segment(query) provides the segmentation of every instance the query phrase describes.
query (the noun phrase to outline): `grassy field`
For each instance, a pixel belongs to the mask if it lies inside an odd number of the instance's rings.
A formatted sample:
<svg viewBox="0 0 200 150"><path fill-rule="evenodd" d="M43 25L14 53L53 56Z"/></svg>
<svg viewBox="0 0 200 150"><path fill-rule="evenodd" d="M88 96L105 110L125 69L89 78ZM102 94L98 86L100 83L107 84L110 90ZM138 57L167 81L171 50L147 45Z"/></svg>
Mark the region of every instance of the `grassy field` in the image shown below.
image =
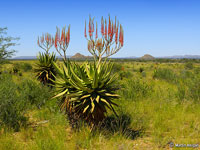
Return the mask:
<svg viewBox="0 0 200 150"><path fill-rule="evenodd" d="M168 143L172 142L175 144L200 144L200 63L191 61L185 62L154 62L150 61L142 62L139 61L115 62L114 71L118 73L118 81L120 88L117 93L122 97L115 102L120 106L115 109L119 117L116 119L112 113L108 112L104 129L91 130L85 123L80 123L80 128L76 130L72 128L66 116L58 110L56 99L50 99L54 94L54 89L50 89L39 84L35 77L34 68L35 61L10 61L10 63L2 65L0 69L2 73L0 76L5 76L0 79L0 95L11 92L10 87L15 88L19 91L16 95L21 99L30 101L35 105L25 105L25 110L23 116L27 117L26 125L22 127L16 132L0 124L0 149L5 150L67 150L102 150L123 150L136 149L140 150L173 149L185 149L183 148L170 148ZM18 71L13 74L13 67L17 66ZM2 90L8 87L7 91Z"/></svg>

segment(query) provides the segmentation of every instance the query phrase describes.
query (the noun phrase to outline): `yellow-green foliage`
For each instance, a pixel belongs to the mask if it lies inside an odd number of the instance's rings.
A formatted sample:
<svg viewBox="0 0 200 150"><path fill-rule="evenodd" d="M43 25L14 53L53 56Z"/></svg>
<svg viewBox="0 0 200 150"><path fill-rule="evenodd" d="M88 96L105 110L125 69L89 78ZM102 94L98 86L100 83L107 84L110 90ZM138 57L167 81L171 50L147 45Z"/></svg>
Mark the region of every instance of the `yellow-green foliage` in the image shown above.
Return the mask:
<svg viewBox="0 0 200 150"><path fill-rule="evenodd" d="M122 89L117 92L121 97L118 104L120 106L115 109L119 116L126 116L115 120L117 119L112 120L111 112L108 112L111 122L108 122L103 128L92 131L88 126L83 124L78 131L71 128L65 115L59 112L54 101L48 101L47 105L41 109L31 109L27 115L29 118L29 124L27 128L22 128L20 132L12 132L14 131L5 132L3 128L0 131L0 149L5 150L33 150L47 150L63 150L67 149L74 150L80 149L97 150L105 149L106 150L113 150L120 149L124 150L135 149L141 150L158 149L169 149L169 142L173 142L176 144L198 144L200 140L200 69L200 64L192 62L192 68L187 66L182 62L154 62L139 62L135 61L133 62L115 62L121 64L125 71L129 71L133 75L118 81ZM13 79L18 82L25 77L32 78L34 74L30 72L23 73L23 76L13 75ZM139 72L139 68L144 68L145 75ZM128 131L135 133L129 136L124 135ZM160 69L161 73L155 76L155 70L157 70ZM12 64L7 64L2 67L12 66ZM171 72L166 75L162 73L165 72ZM162 71L166 68L168 71ZM181 148L173 148L177 150Z"/></svg>

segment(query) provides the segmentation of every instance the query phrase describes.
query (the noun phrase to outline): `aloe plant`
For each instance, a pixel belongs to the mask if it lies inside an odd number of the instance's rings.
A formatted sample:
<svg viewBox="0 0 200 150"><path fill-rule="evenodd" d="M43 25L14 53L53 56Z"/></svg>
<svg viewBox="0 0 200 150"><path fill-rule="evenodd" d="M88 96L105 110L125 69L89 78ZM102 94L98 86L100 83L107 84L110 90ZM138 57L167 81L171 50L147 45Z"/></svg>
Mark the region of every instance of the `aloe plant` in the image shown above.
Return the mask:
<svg viewBox="0 0 200 150"><path fill-rule="evenodd" d="M71 110L71 113L74 113L83 119L90 123L97 124L104 119L107 111L107 108L111 110L116 114L115 110L114 110L113 106L118 106L113 100L120 96L114 93L117 89L115 84L114 86L115 79L116 81L116 76L111 76L112 64L105 62L97 68L95 63L92 64L86 63L80 66L75 63L73 63L69 62L64 62L63 68L61 69L54 63L56 69L58 73L59 77L56 81L57 88L61 91L54 97L58 97L62 96L64 98L62 102L61 108L67 111Z"/></svg>
<svg viewBox="0 0 200 150"><path fill-rule="evenodd" d="M55 47L58 52L64 59L64 64L62 68L60 68L54 63L55 68L57 71L58 76L56 78L55 84L58 90L58 94L54 97L61 97L61 109L66 111L69 116L73 116L74 114L80 118L83 119L92 124L97 124L105 118L107 112L107 108L113 111L117 115L114 109L117 104L113 101L120 96L116 94L117 86L115 85L116 77L115 75L111 74L112 67L113 65L109 62L105 61L108 57L118 52L123 46L124 39L123 36L123 29L121 25L119 30L119 24L120 23L116 24L116 18L114 24L109 18L109 22L107 27L107 21L102 18L101 26L101 30L102 38L98 38L97 24L96 27L96 32L95 37L93 37L94 27L93 19L90 18L89 23L89 28L88 30L89 38L87 37L85 24L85 37L88 41L88 51L93 55L94 59L94 63L88 63L86 62L81 66L71 62L66 59L66 50L68 46L69 42L69 27L67 33L65 33L65 27L62 31L61 39L59 33L61 32L57 29L55 40ZM59 50L63 50L64 56L63 56ZM105 59L103 62L103 57Z"/></svg>
<svg viewBox="0 0 200 150"><path fill-rule="evenodd" d="M39 81L45 85L46 84L48 84L48 86L52 86L54 83L55 77L53 76L57 74L56 73L52 63L57 61L56 55L54 53L50 54L49 52L50 48L54 45L54 38L48 33L44 34L40 37L38 37L38 41L37 42L38 46L44 50L46 52L44 53L40 53L40 51L38 57L37 55L38 61L36 64L35 72L38 74L36 76Z"/></svg>
<svg viewBox="0 0 200 150"><path fill-rule="evenodd" d="M56 75L56 72L53 65L54 64L52 63L57 61L57 59L54 53L50 54L44 53L39 53L38 58L38 63L36 63L36 65L35 72L37 73L36 76L39 81L45 85L48 84L50 86L54 84L54 82L53 82L55 79L54 75Z"/></svg>

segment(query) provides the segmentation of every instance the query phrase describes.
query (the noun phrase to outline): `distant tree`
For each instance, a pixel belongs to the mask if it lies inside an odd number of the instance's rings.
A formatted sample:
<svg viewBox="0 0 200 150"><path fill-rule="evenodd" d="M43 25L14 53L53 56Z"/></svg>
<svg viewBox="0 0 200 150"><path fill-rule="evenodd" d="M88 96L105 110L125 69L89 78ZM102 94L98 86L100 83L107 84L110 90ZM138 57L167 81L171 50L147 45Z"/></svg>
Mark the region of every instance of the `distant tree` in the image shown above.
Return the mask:
<svg viewBox="0 0 200 150"><path fill-rule="evenodd" d="M4 28L0 28L0 62L1 62L5 59L10 57L13 56L16 51L17 50L15 50L10 47L12 47L16 45L18 44L12 41L19 40L18 36L17 38L15 38L10 36L6 36L7 34L7 27Z"/></svg>

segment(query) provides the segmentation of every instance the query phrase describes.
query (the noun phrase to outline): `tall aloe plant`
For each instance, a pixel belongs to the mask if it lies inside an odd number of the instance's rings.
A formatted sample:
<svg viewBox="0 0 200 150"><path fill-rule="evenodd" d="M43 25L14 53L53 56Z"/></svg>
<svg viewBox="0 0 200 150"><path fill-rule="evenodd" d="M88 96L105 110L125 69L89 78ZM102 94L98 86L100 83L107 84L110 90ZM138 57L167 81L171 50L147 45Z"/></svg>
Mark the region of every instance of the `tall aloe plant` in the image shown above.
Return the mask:
<svg viewBox="0 0 200 150"><path fill-rule="evenodd" d="M111 74L112 67L112 63L106 62L106 58L118 52L121 47L123 47L123 29L121 25L119 30L119 24L120 23L116 24L116 18L114 23L109 19L108 28L107 23L102 17L101 30L102 38L98 38L98 34L97 25L96 26L96 33L94 36L93 32L95 31L94 26L93 19L89 18L89 28L88 30L89 38L87 37L85 25L85 36L88 41L88 50L94 57L94 63L85 62L82 66L75 63L71 63L70 61L65 59L63 66L60 69L54 62L54 65L57 71L58 75L56 78L55 84L58 90L58 94L54 97L61 97L61 109L66 111L69 115L74 114L92 124L97 124L101 121L106 117L107 108L116 113L113 106L117 106L115 99L119 98L119 95L116 94L117 86L115 85L116 77L115 75ZM103 62L103 57L105 59Z"/></svg>

